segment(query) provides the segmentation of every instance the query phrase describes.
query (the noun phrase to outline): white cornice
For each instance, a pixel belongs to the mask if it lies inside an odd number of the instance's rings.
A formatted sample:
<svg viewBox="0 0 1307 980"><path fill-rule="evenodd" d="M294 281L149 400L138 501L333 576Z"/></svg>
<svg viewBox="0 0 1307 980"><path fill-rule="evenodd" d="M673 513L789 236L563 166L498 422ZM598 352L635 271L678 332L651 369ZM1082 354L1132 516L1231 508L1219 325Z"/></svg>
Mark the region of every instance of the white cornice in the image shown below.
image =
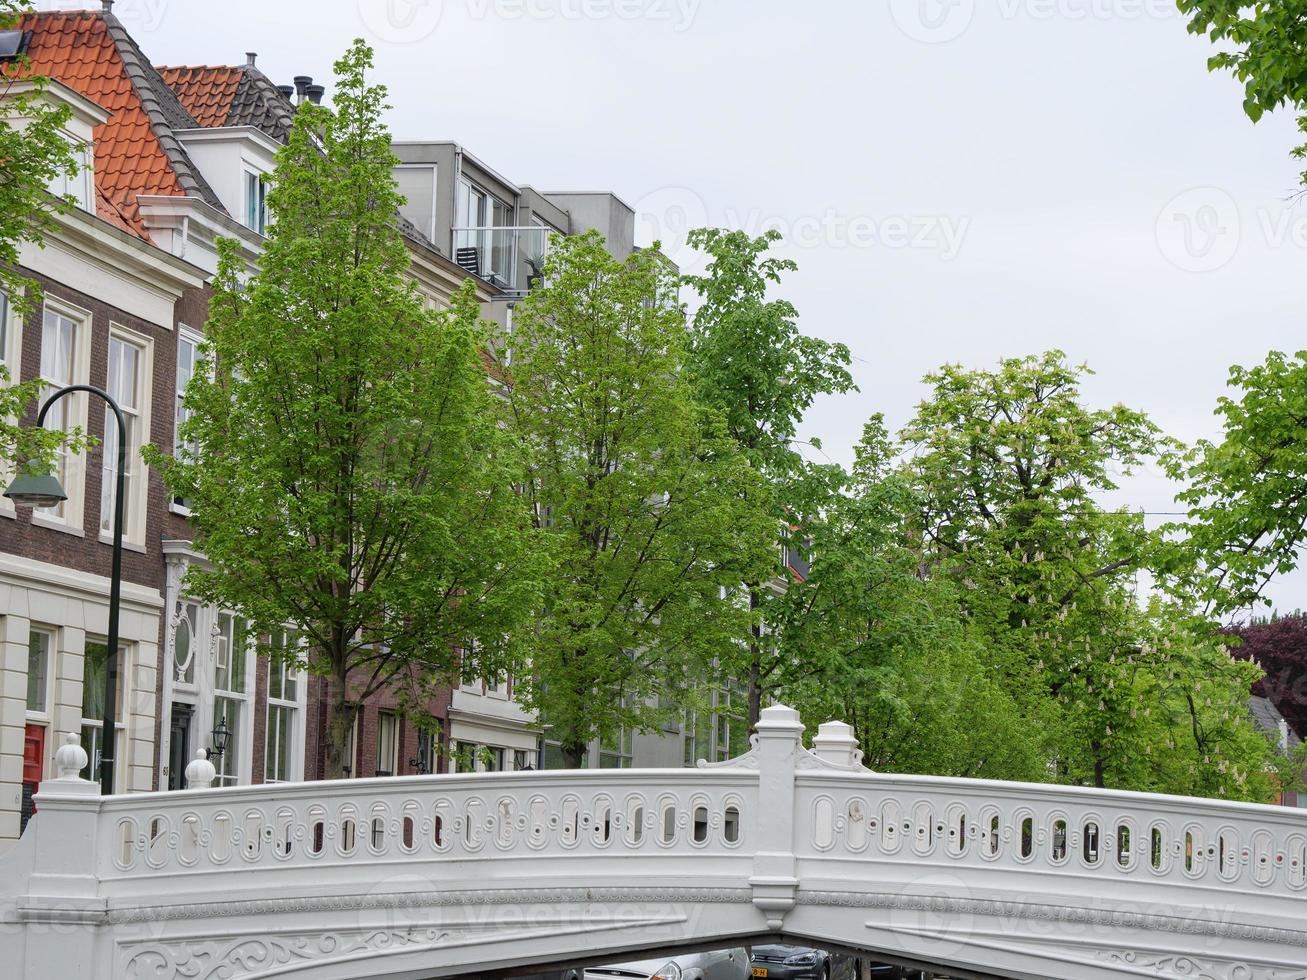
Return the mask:
<svg viewBox="0 0 1307 980"><path fill-rule="evenodd" d="M213 127L179 130L174 130L175 136L184 143L227 142L235 140L250 143L271 156L275 156L283 145L256 127L250 126L236 126L234 127Z"/></svg>

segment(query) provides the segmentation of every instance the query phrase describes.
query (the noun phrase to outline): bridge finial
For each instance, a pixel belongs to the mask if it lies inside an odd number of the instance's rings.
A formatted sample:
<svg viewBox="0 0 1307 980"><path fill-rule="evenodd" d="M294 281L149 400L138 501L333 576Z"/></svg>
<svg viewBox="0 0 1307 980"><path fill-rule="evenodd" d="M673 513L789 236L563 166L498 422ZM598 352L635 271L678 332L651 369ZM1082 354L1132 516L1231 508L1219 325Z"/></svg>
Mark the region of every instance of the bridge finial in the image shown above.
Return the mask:
<svg viewBox="0 0 1307 980"><path fill-rule="evenodd" d="M186 766L185 774L187 789L206 789L211 787L216 775L216 769L208 757L208 753L203 749L198 749L194 759Z"/></svg>
<svg viewBox="0 0 1307 980"><path fill-rule="evenodd" d="M80 780L80 773L87 767L89 760L87 752L81 747L79 734L70 732L64 735L64 742L55 753L55 766L60 780Z"/></svg>
<svg viewBox="0 0 1307 980"><path fill-rule="evenodd" d="M860 769L863 754L850 726L844 722L832 721L820 725L812 743L813 753L818 759L844 769Z"/></svg>

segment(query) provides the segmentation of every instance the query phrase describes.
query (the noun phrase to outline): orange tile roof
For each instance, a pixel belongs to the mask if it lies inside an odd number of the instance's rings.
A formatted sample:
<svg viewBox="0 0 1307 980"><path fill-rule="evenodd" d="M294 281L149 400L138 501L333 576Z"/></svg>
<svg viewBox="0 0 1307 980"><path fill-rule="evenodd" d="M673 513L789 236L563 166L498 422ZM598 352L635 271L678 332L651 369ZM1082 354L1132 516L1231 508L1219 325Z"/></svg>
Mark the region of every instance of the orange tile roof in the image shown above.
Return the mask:
<svg viewBox="0 0 1307 980"><path fill-rule="evenodd" d="M179 66L175 67L161 67L157 69L166 83L176 94L180 102L202 127L221 127L226 125L231 112L232 104L243 77L243 69L239 67L221 66Z"/></svg>
<svg viewBox="0 0 1307 980"><path fill-rule="evenodd" d="M95 129L95 175L98 215L149 240L136 205L139 194L181 196L185 193L149 119L100 12L48 12L23 16L21 28L32 33L27 53L33 71L64 83L112 114L109 120Z"/></svg>

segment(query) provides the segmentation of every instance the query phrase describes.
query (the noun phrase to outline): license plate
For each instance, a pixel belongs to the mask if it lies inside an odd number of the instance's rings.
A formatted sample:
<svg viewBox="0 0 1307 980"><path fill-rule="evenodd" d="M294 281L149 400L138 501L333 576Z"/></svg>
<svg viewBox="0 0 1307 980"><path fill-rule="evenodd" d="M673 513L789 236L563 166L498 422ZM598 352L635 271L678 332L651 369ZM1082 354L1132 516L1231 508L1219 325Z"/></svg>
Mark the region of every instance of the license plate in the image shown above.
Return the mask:
<svg viewBox="0 0 1307 980"><path fill-rule="evenodd" d="M751 967L751 976L765 978L768 976L768 969L764 967Z"/></svg>

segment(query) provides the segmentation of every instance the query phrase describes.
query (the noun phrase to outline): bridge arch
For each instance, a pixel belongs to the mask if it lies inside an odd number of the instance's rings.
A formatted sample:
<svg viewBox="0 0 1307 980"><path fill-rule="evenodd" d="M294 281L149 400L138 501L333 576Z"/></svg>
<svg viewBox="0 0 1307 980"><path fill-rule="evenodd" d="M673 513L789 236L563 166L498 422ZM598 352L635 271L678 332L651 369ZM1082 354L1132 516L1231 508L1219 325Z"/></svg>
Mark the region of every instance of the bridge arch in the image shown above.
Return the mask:
<svg viewBox="0 0 1307 980"><path fill-rule="evenodd" d="M37 819L0 865L0 961L26 977L149 978L359 977L404 980L627 956L644 949L758 942L776 938L874 951L888 959L1019 978L1210 977L1220 980L1307 980L1307 823L1301 813L1281 808L1052 786L872 774L863 768L846 726L824 725L810 752L801 745L802 724L793 710L766 708L751 750L739 759L697 769L477 774L215 789L105 797L70 770L42 785Z"/></svg>

